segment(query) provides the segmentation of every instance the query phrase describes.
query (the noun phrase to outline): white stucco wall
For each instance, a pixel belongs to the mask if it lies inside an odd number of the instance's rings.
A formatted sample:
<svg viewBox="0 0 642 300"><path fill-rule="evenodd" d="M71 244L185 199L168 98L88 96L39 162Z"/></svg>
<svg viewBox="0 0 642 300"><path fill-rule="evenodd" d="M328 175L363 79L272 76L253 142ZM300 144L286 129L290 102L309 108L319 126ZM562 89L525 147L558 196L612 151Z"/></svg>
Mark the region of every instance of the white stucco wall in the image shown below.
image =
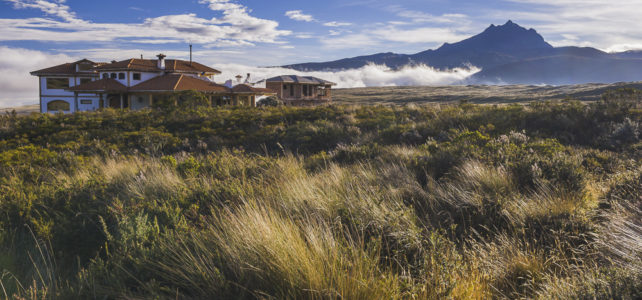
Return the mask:
<svg viewBox="0 0 642 300"><path fill-rule="evenodd" d="M133 80L133 74L132 77L132 86L134 86L138 84L153 78L157 77L161 75L160 73L141 73L141 79L142 80L138 81ZM133 71L132 74L134 73Z"/></svg>
<svg viewBox="0 0 642 300"><path fill-rule="evenodd" d="M78 107L77 111L94 111L99 109L99 100L100 100L99 96L92 94L88 96L83 96L79 95L78 98ZM90 100L92 104L85 104L81 103L84 102L81 100Z"/></svg>
<svg viewBox="0 0 642 300"><path fill-rule="evenodd" d="M99 78L103 78L104 74L108 74L109 78L111 78L111 73L116 73L116 80L120 83L126 86L134 86L138 84L153 78L161 75L161 73L142 72L132 71L122 71L118 72L101 72ZM133 73L141 73L141 80L133 80ZM125 79L118 79L118 74L123 73L125 74Z"/></svg>

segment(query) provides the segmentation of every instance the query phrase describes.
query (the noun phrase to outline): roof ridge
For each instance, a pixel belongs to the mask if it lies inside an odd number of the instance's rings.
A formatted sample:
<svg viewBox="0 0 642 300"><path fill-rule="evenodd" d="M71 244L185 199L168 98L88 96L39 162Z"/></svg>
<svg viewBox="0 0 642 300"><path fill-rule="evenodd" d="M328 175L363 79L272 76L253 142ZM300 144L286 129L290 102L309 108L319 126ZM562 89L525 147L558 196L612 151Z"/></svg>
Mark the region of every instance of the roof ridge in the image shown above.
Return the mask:
<svg viewBox="0 0 642 300"><path fill-rule="evenodd" d="M177 82L173 88L173 90L176 90L178 86L183 78L184 75L181 74L178 80L177 81Z"/></svg>

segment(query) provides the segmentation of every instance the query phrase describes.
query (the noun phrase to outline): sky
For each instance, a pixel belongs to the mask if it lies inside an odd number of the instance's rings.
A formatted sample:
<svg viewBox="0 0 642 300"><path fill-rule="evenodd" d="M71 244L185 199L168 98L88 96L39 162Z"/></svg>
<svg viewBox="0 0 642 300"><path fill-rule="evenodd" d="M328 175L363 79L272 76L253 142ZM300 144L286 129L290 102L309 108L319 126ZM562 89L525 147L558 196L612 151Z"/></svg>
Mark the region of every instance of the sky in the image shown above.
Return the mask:
<svg viewBox="0 0 642 300"><path fill-rule="evenodd" d="M609 52L642 49L642 28L639 24L639 13L642 9L642 0L458 0L336 0L314 1L279 0L101 0L0 0L0 91L0 107L37 102L37 79L27 74L34 70L84 58L99 61L121 60L141 56L151 58L162 52L172 58L185 59L189 57L188 44L194 44L194 60L224 71L216 80L224 81L236 74L254 73L258 77L291 71L280 69L264 69L259 67L338 59L381 52L415 53L464 39L482 31L491 24L503 24L509 19L527 28L535 28L553 46L590 46ZM414 84L452 84L478 69L439 71L426 67L410 68L394 73L380 66L370 66L364 69L322 75L340 81L341 87Z"/></svg>

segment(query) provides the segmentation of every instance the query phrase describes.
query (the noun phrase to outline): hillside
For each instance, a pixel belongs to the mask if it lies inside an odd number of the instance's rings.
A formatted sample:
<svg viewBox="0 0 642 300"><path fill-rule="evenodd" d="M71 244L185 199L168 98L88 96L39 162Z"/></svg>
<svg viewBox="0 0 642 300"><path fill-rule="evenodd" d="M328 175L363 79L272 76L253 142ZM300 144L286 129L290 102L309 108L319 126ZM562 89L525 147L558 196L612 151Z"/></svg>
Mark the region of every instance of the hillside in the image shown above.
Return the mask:
<svg viewBox="0 0 642 300"><path fill-rule="evenodd" d="M642 150L642 92L626 89L608 92L601 100L588 103L573 101L500 106L467 104L248 108L244 107L208 108L186 101L184 106L132 112L111 110L63 115L0 115L0 297L17 299L209 299L213 297L229 299L639 299L642 295Z"/></svg>
<svg viewBox="0 0 642 300"><path fill-rule="evenodd" d="M639 50L620 53L607 53L594 48L582 47L562 47L556 48L547 43L542 36L533 29L526 29L509 20L506 24L499 26L492 25L481 33L470 38L453 44L447 43L435 50L428 50L414 54L404 54L386 53L350 58L327 62L292 64L283 67L303 71L328 71L360 68L370 63L387 66L395 69L405 66L422 64L443 70L473 65L483 70L470 78L465 83L476 84L549 84L556 85L565 84L610 83L642 80L642 54Z"/></svg>

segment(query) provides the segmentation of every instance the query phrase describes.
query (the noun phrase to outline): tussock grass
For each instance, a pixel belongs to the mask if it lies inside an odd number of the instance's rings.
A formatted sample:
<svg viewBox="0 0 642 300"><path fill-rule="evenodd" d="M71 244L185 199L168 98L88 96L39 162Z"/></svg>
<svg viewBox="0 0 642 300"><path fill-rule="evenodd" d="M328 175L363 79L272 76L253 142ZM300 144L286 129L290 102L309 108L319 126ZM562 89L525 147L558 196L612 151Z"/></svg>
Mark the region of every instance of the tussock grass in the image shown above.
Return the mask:
<svg viewBox="0 0 642 300"><path fill-rule="evenodd" d="M396 107L346 107L239 109L198 109L170 112L104 112L64 116L0 117L0 297L15 299L568 299L640 299L642 215L639 164L640 136L622 136L623 129L636 129L640 120L631 103L587 106L572 103L489 107L468 104Z"/></svg>

